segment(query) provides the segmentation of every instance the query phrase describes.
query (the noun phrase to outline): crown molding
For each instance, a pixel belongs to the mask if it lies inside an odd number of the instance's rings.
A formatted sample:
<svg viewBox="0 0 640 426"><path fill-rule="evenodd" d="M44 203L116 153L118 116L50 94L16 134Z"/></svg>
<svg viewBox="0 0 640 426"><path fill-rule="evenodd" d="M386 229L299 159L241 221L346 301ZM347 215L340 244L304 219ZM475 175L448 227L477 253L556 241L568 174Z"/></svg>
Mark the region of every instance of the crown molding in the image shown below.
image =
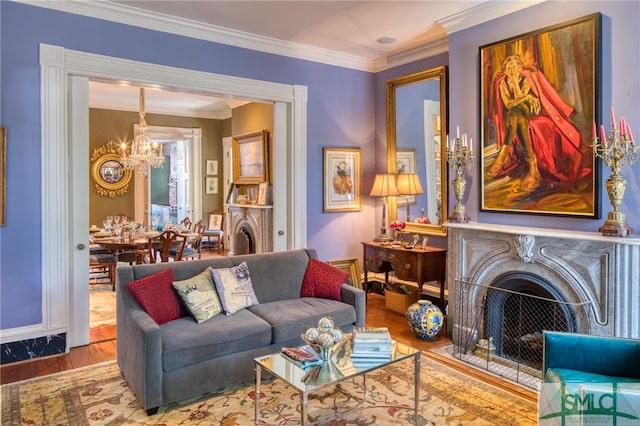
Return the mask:
<svg viewBox="0 0 640 426"><path fill-rule="evenodd" d="M290 42L244 32L159 13L153 13L129 6L107 2L88 2L72 0L13 0L19 3L116 22L162 32L268 53L364 71L372 71L372 59L342 53L297 43Z"/></svg>
<svg viewBox="0 0 640 426"><path fill-rule="evenodd" d="M376 72L433 56L448 52L448 40L446 36L424 41L377 58L367 58L272 38L158 13L154 13L118 3L104 2L89 2L73 0L12 0L19 3L116 22L148 29L247 49L363 71ZM490 0L479 4L469 9L437 21L445 30L447 35L535 5L546 0L526 0L510 1Z"/></svg>
<svg viewBox="0 0 640 426"><path fill-rule="evenodd" d="M530 0L510 1L490 0L479 4L462 12L450 16L435 22L440 25L446 30L447 34L451 34L489 21L521 10L546 1L547 0Z"/></svg>

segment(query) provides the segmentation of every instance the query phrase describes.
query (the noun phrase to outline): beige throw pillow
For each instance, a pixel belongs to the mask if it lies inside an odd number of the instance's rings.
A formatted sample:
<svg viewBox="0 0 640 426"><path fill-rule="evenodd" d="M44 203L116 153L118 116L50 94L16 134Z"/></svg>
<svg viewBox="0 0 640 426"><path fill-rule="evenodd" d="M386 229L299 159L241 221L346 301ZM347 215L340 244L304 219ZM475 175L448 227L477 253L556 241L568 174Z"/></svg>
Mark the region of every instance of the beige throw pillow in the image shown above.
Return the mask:
<svg viewBox="0 0 640 426"><path fill-rule="evenodd" d="M187 309L199 324L223 312L222 306L214 284L212 279L211 268L209 267L199 274L186 280L173 282L173 286L182 300Z"/></svg>

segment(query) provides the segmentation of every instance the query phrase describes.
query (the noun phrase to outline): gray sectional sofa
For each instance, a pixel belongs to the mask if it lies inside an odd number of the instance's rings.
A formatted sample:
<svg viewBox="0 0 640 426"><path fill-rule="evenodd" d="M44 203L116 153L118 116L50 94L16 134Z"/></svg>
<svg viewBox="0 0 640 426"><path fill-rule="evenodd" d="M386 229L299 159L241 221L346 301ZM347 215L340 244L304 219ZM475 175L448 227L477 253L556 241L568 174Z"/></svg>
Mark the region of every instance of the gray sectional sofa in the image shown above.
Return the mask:
<svg viewBox="0 0 640 426"><path fill-rule="evenodd" d="M365 326L365 292L343 283L341 290L342 301L319 298L300 298L301 287L309 259L318 257L314 249L301 249L290 251L148 265L120 266L116 271L117 313L117 362L123 374L148 414L154 414L159 406L194 396L232 384L238 384L255 378L253 358L278 351L283 347L303 344L299 335L315 325L321 317L330 316L343 331L349 331L355 326ZM228 268L238 265L247 261L253 287L259 303L228 316L223 313L199 324L191 317L180 318L159 326L136 301L125 285L166 268L172 268L176 280L184 280L201 272L209 266L213 268Z"/></svg>

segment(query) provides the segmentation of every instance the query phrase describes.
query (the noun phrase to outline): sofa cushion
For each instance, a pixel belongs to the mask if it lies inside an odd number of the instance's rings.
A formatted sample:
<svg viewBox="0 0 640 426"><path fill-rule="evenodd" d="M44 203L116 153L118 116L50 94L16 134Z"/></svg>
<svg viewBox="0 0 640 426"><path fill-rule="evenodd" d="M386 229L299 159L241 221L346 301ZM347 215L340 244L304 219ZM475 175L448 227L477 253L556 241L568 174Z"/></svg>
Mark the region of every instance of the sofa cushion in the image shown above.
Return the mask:
<svg viewBox="0 0 640 426"><path fill-rule="evenodd" d="M212 269L211 271L216 288L226 315L230 315L242 309L259 303L255 295L252 284L249 269L246 262L244 262L234 267L230 268Z"/></svg>
<svg viewBox="0 0 640 426"><path fill-rule="evenodd" d="M316 259L310 259L305 274L302 285L300 297L317 297L326 298L341 301L341 287L347 280L350 276L348 272L344 271L333 266L320 261Z"/></svg>
<svg viewBox="0 0 640 426"><path fill-rule="evenodd" d="M205 322L198 324L190 317L183 318L161 325L163 359L162 357L163 370L170 371L205 360L237 352L263 347L270 344L271 338L271 327L263 320L245 309L230 316L218 315Z"/></svg>
<svg viewBox="0 0 640 426"><path fill-rule="evenodd" d="M272 343L276 344L298 338L309 328L316 327L319 319L325 316L331 316L336 326L343 328L351 326L356 320L356 315L352 305L324 298L302 298L281 301L264 303L247 308L272 326Z"/></svg>
<svg viewBox="0 0 640 426"><path fill-rule="evenodd" d="M206 270L195 276L187 280L177 281L173 282L173 286L187 309L199 324L223 312L223 309L214 284L211 273L211 268L207 268Z"/></svg>
<svg viewBox="0 0 640 426"><path fill-rule="evenodd" d="M127 283L126 286L134 298L159 326L173 320L187 316L189 315L183 306L173 288L172 284L175 279L172 269L165 269L132 282Z"/></svg>

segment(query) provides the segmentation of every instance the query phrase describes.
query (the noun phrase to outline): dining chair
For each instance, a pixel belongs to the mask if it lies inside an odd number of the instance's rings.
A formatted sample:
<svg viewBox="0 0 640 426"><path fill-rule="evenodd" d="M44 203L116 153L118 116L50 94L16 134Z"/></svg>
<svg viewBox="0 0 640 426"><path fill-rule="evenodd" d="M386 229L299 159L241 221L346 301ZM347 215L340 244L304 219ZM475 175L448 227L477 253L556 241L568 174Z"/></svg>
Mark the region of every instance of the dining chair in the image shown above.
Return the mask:
<svg viewBox="0 0 640 426"><path fill-rule="evenodd" d="M206 225L202 219L195 224L193 228L193 232L188 236L182 253L181 260L192 260L201 258L202 237L202 233L206 230ZM170 250L171 255L177 254L177 247L173 246Z"/></svg>
<svg viewBox="0 0 640 426"><path fill-rule="evenodd" d="M224 249L224 233L223 229L224 219L224 214L219 210L214 210L208 213L208 222L207 227L201 235L208 240L206 246L210 251L217 247L217 251L220 252Z"/></svg>
<svg viewBox="0 0 640 426"><path fill-rule="evenodd" d="M184 229L190 231L191 229L192 222L190 218L187 216L181 221L179 225Z"/></svg>
<svg viewBox="0 0 640 426"><path fill-rule="evenodd" d="M158 263L158 257L160 262L179 261L181 260L187 237L172 230L166 230L158 235L148 238L148 251L149 263ZM176 248L172 255L171 248Z"/></svg>
<svg viewBox="0 0 640 426"><path fill-rule="evenodd" d="M106 283L111 285L114 292L115 290L115 271L117 263L116 256L109 251L100 247L90 247L89 263L90 279L90 284L95 284L99 283L98 278L106 275L107 280ZM95 278L91 278L92 274Z"/></svg>

